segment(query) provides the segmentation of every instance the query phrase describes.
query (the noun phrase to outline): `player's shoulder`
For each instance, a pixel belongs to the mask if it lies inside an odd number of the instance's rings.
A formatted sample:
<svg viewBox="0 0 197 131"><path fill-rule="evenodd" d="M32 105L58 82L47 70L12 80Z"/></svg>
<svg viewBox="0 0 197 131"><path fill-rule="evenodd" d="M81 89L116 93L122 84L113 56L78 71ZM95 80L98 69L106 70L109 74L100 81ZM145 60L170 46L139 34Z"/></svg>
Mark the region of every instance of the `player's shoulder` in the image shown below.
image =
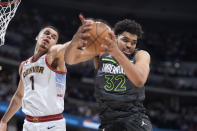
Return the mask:
<svg viewBox="0 0 197 131"><path fill-rule="evenodd" d="M24 66L28 61L29 60L33 57L30 57L20 63L19 68L19 76L20 74L21 73Z"/></svg>
<svg viewBox="0 0 197 131"><path fill-rule="evenodd" d="M22 68L23 70L24 65L26 62L27 61L23 61L20 63L19 70L19 76L22 72Z"/></svg>
<svg viewBox="0 0 197 131"><path fill-rule="evenodd" d="M146 61L148 62L146 63L150 63L151 59L151 57L149 53L147 51L143 50L138 50L140 51L137 51L135 56L136 62L139 61L143 62Z"/></svg>
<svg viewBox="0 0 197 131"><path fill-rule="evenodd" d="M143 56L150 57L150 53L149 55L148 51L144 50L139 50L137 51L136 52L136 56Z"/></svg>
<svg viewBox="0 0 197 131"><path fill-rule="evenodd" d="M64 46L65 45L59 44L55 44L57 45L53 45L49 50L49 52L57 52L61 50Z"/></svg>

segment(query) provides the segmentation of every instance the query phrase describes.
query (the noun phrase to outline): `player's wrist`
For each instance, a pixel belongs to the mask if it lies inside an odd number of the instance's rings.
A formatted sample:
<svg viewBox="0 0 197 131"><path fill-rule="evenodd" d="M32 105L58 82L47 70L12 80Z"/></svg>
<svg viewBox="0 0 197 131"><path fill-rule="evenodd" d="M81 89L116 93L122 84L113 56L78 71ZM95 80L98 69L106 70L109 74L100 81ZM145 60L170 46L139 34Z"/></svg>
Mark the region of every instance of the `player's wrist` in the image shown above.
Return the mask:
<svg viewBox="0 0 197 131"><path fill-rule="evenodd" d="M121 52L118 47L117 49L114 49L111 53L110 52L111 56L116 57L120 55Z"/></svg>
<svg viewBox="0 0 197 131"><path fill-rule="evenodd" d="M3 124L7 124L7 122L5 121L1 121L0 123Z"/></svg>
<svg viewBox="0 0 197 131"><path fill-rule="evenodd" d="M8 121L6 119L2 118L0 121L0 123L7 124Z"/></svg>

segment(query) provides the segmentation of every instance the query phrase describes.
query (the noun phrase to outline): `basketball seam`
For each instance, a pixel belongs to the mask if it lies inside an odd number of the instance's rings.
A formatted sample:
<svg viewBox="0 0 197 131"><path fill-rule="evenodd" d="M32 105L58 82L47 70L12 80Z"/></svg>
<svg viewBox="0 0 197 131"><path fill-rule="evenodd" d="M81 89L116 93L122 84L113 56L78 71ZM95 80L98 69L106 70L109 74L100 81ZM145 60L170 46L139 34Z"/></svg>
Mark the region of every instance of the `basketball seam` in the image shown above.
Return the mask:
<svg viewBox="0 0 197 131"><path fill-rule="evenodd" d="M103 35L103 33L105 33L107 31L108 28L105 29L102 33L100 33L100 35L97 34L97 32L96 33L98 37L96 39L95 41L97 41L101 45L102 43L99 42L98 40L99 37L101 37ZM95 45L95 49L97 53L97 50ZM102 39L105 40L105 39ZM97 30L96 30L97 31Z"/></svg>
<svg viewBox="0 0 197 131"><path fill-rule="evenodd" d="M94 42L97 41L98 37L99 37L97 33L99 33L97 31L97 27L98 23L96 23L96 36L97 36ZM97 51L96 46L94 46L96 52L97 54Z"/></svg>
<svg viewBox="0 0 197 131"><path fill-rule="evenodd" d="M102 32L98 35L97 29L98 27L97 28L98 23L96 23L96 35L97 37L93 37L95 36L90 32L91 36L95 39L91 40L93 39L90 39L91 43L90 43L88 47L87 45L87 48L93 43L96 41L100 44L101 44L98 40L98 38L100 38L103 34L104 32L105 34L105 30L106 32L108 28L107 28ZM94 47L96 52L97 52L96 46ZM103 40L104 40L104 39L103 38Z"/></svg>
<svg viewBox="0 0 197 131"><path fill-rule="evenodd" d="M102 37L103 32L104 34L105 32L107 29L107 28L102 32L98 35L97 32L97 23L96 25L96 33L97 37L94 38L93 42L97 41L97 40L101 35ZM93 35L92 34L92 36L93 36Z"/></svg>
<svg viewBox="0 0 197 131"><path fill-rule="evenodd" d="M88 44L87 49L93 42L94 44L95 39L96 39L92 33L90 32L89 32L93 38L93 41L90 36L89 40L91 41L89 45Z"/></svg>
<svg viewBox="0 0 197 131"><path fill-rule="evenodd" d="M106 30L107 32L107 27L103 32L98 35L97 33L97 29L96 32L97 37L93 40L94 42L98 40L97 39L101 37L103 33L105 33ZM99 40L98 42L100 43Z"/></svg>

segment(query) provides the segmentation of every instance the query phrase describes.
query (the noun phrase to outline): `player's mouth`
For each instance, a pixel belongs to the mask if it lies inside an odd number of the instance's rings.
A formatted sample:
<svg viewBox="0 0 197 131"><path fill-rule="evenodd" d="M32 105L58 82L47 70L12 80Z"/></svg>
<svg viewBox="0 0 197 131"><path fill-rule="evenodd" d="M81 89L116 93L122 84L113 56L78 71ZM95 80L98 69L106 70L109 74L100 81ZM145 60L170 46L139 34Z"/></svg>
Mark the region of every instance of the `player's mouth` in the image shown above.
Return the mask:
<svg viewBox="0 0 197 131"><path fill-rule="evenodd" d="M124 54L130 55L132 53L131 49L127 48L124 48L123 51Z"/></svg>
<svg viewBox="0 0 197 131"><path fill-rule="evenodd" d="M47 45L51 42L47 39L43 39L44 46L45 45Z"/></svg>

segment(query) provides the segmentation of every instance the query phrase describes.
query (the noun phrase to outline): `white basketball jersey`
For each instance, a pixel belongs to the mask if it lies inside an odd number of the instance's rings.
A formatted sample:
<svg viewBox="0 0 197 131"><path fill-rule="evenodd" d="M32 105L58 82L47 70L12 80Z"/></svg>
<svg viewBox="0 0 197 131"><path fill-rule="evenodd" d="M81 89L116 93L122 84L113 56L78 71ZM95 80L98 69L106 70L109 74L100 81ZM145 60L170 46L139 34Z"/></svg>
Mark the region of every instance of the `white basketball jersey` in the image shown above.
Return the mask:
<svg viewBox="0 0 197 131"><path fill-rule="evenodd" d="M66 88L66 72L60 72L53 70L47 62L47 54L46 54L42 56L37 60L38 61L32 62L32 58L29 58L25 63L22 69L22 79L24 86L24 95L22 103L22 110L26 115L35 116L46 116L50 115L59 114L63 112L64 108L64 96Z"/></svg>

